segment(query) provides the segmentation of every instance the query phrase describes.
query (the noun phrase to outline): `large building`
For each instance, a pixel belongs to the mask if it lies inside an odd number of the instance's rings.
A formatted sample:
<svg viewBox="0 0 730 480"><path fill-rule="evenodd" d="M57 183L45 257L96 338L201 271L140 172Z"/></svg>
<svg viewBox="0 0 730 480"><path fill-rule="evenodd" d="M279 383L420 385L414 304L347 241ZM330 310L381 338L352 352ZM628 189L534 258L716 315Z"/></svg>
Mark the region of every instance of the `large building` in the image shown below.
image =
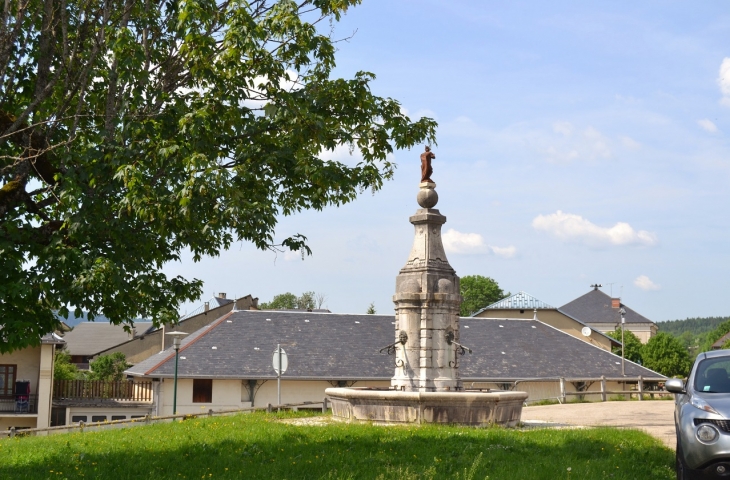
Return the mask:
<svg viewBox="0 0 730 480"><path fill-rule="evenodd" d="M498 320L506 318L515 319L537 319L576 338L609 351L614 346L620 346L620 343L594 328L564 312L542 301L523 291L510 296L492 304L476 312L473 317Z"/></svg>
<svg viewBox="0 0 730 480"><path fill-rule="evenodd" d="M394 316L388 315L355 315L283 311L232 311L186 337L179 349L177 407L178 413L197 413L210 409L239 408L277 403L277 382L271 359L278 343L288 354L288 369L282 379L282 403L297 403L305 401L322 401L329 386L389 387L396 367L395 357L387 354L387 346L393 343ZM621 374L621 358L604 349L586 342L538 320L526 319L503 319L497 320L469 317L460 319L460 343L473 351L462 356L454 345L450 362L458 362L464 389L516 389L529 392L529 401L559 397L561 382L568 391L598 391L600 377L610 378L608 390L620 390L617 379ZM168 348L133 366L125 372L139 381L151 381L158 386L153 415L172 414L175 365L175 350ZM627 377L642 377L647 384L665 380L662 375L627 360L625 367Z"/></svg>

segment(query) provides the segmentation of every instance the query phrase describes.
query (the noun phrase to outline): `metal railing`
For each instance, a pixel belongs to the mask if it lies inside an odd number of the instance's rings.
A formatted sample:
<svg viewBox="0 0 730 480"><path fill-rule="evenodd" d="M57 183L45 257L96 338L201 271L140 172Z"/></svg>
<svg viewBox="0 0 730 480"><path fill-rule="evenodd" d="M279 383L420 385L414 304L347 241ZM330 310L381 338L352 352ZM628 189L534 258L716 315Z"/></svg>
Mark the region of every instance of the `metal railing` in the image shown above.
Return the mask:
<svg viewBox="0 0 730 480"><path fill-rule="evenodd" d="M306 402L291 404L274 405L270 404L263 407L247 407L238 409L218 410L211 409L206 412L159 416L148 415L136 418L120 420L86 423L82 421L77 423L66 425L42 428L30 428L17 430L13 427L5 431L0 431L0 438L12 438L16 436L34 436L40 433L68 433L77 430L81 432L88 431L93 431L130 426L148 425L157 422L165 421L186 420L201 417L211 417L221 415L231 415L248 412L263 411L270 413L279 410L296 410L300 408L319 409L325 414L329 407L329 402L326 397L320 402Z"/></svg>
<svg viewBox="0 0 730 480"><path fill-rule="evenodd" d="M596 395L601 397L596 400L603 401L610 400L609 395L619 396L623 399L636 397L640 401L647 395L651 398L674 395L659 386L667 379L658 377L604 377L585 377L579 378L557 377L527 379L504 382L497 379L474 382L465 382L463 387L467 390L487 391L491 390L519 390L522 384L524 389L528 384L545 384L535 392L537 396L531 396L526 400L525 404L549 400L565 403L570 397L576 397L581 400L588 398L596 399ZM608 383L621 383L622 389L608 389ZM498 385L497 389L491 388L486 385ZM573 385L574 391L569 390L568 385ZM591 389L594 384L598 388Z"/></svg>
<svg viewBox="0 0 730 480"><path fill-rule="evenodd" d="M53 397L53 401L67 400L72 401L95 400L105 400L139 402L149 403L153 401L153 391L152 382L142 382L136 383L132 381L118 381L114 382L81 380L54 380Z"/></svg>
<svg viewBox="0 0 730 480"><path fill-rule="evenodd" d="M36 393L31 395L27 395L27 404L23 401L19 402L14 395L6 395L0 396L0 413L34 414L37 414L37 401L38 397Z"/></svg>

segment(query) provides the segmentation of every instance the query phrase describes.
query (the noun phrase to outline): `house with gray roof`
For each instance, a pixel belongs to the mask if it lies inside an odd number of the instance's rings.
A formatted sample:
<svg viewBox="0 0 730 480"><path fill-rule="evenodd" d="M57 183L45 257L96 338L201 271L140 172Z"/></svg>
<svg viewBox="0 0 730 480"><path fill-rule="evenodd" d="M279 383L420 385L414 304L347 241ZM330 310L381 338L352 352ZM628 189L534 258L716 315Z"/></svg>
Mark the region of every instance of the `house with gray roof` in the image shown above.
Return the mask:
<svg viewBox="0 0 730 480"><path fill-rule="evenodd" d="M279 343L288 354L288 368L282 378L282 403L323 400L325 389L331 386L354 386L388 388L396 366L393 357L383 349L393 342L394 317L390 315L368 315L283 311L232 311L184 338L179 351L177 407L178 413L190 413L208 409L231 408L277 404L276 374L272 366L272 355ZM469 317L461 318L460 343L470 348L472 353L461 356L454 352L465 388L515 388L531 392L531 400L557 396L561 377L570 388L592 388L585 379L612 378L621 377L621 359L609 351L576 338L539 320L527 319L489 319ZM163 415L172 413L175 350L168 348L131 367L125 372L137 380L152 380L159 383L155 414ZM646 383L663 381L665 377L634 363L626 362L626 376L642 377Z"/></svg>
<svg viewBox="0 0 730 480"><path fill-rule="evenodd" d="M100 352L143 335L153 330L152 322L135 322L133 327L126 331L123 325L116 325L105 322L81 322L63 336L66 346L66 350L71 357L71 362L81 369L88 369L90 360Z"/></svg>
<svg viewBox="0 0 730 480"><path fill-rule="evenodd" d="M472 315L473 317L495 319L511 318L516 319L537 319L578 339L609 351L614 347L621 346L620 342L589 326L585 323L571 315L523 291L520 291L483 308Z"/></svg>
<svg viewBox="0 0 730 480"><path fill-rule="evenodd" d="M219 293L192 311L182 316L176 325L166 325L146 331L144 334L109 345L105 350L98 351L96 355L109 354L117 352L123 353L129 363L135 364L171 346L173 340L164 334L175 329L189 333L194 332L221 317L235 308L243 310L258 308L258 298L253 297L249 294L235 299L228 299L226 293Z"/></svg>
<svg viewBox="0 0 730 480"><path fill-rule="evenodd" d="M560 307L560 311L580 320L592 328L604 333L613 331L622 324L620 311L622 307L625 311L624 320L625 318L624 328L635 334L643 344L647 342L659 331L656 323L640 314L621 302L621 298L613 298L600 290L598 286L594 286L591 291Z"/></svg>

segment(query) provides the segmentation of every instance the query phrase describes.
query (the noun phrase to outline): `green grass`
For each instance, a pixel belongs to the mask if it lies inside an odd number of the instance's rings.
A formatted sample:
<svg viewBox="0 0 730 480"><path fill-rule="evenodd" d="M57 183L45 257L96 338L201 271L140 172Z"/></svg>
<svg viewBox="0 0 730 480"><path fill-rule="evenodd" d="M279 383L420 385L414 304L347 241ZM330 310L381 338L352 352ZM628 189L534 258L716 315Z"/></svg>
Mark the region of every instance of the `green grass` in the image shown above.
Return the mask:
<svg viewBox="0 0 730 480"><path fill-rule="evenodd" d="M449 426L389 426L333 424L322 426L299 426L282 423L279 418L304 415L284 412L280 415L257 413L103 431L0 440L0 478L17 479L196 479L441 479L587 479L673 479L673 452L648 435L640 431L603 428L579 430L521 430L497 428L480 429Z"/></svg>

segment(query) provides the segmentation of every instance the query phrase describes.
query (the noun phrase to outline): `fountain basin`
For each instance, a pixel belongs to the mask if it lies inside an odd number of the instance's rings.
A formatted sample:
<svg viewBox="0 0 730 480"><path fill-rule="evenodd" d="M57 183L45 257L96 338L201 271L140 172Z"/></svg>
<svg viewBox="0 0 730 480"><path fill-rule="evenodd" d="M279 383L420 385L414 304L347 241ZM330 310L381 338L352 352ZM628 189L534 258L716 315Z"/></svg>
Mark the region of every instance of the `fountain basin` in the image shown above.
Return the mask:
<svg viewBox="0 0 730 480"><path fill-rule="evenodd" d="M328 388L325 392L331 402L333 418L350 422L397 423L410 424L435 423L480 426L499 425L511 427L519 423L523 404L529 395L525 392L506 391L488 392L456 391L440 392L410 392L385 389L361 388Z"/></svg>

